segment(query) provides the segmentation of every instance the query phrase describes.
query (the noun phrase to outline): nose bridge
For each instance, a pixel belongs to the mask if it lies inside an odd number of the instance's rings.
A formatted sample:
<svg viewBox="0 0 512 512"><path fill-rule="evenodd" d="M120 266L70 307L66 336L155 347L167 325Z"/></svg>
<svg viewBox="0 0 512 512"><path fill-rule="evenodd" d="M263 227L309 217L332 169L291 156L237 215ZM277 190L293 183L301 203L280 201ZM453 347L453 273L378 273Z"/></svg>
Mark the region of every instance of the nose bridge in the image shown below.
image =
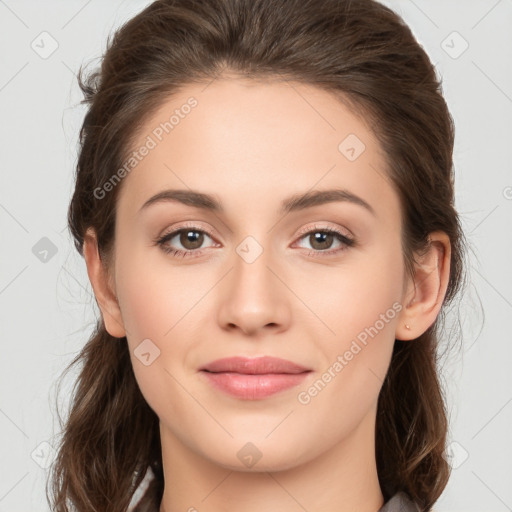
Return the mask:
<svg viewBox="0 0 512 512"><path fill-rule="evenodd" d="M275 278L269 268L272 268L272 253L270 241L270 235L265 237L262 235L257 238L252 235L248 235L235 247L234 266L234 272L233 279L237 288L237 293L249 296L253 294L258 294L264 291L270 292L273 287L272 279Z"/></svg>
<svg viewBox="0 0 512 512"><path fill-rule="evenodd" d="M245 332L254 331L269 324L282 326L289 319L289 309L287 305L286 289L274 274L275 268L279 266L274 260L270 244L270 236L262 236L264 240L262 244L254 236L248 234L235 248L235 252L232 259L232 270L228 279L228 285L223 295L220 307L220 322L226 326L236 325Z"/></svg>

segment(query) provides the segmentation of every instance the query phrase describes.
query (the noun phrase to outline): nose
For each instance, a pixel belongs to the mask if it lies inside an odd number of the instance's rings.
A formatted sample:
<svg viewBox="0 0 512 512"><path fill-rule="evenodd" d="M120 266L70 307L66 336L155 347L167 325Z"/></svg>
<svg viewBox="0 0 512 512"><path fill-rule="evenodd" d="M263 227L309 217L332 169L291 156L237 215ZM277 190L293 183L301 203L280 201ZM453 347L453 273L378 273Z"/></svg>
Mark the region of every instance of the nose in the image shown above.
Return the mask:
<svg viewBox="0 0 512 512"><path fill-rule="evenodd" d="M290 302L292 295L284 283L287 277L280 270L278 262L272 260L271 251L250 241L245 245L239 246L232 259L232 269L223 281L218 312L218 322L223 329L233 331L238 329L247 335L258 335L259 332L272 331L274 334L288 329L291 317L291 311Z"/></svg>

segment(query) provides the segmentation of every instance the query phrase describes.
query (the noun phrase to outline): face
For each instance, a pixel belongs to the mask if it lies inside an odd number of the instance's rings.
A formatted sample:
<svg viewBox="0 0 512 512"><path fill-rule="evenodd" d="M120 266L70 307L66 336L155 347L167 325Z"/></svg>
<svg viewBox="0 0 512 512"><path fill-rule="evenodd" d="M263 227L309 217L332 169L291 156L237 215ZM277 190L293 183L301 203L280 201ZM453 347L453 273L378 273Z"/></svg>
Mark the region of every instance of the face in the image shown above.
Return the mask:
<svg viewBox="0 0 512 512"><path fill-rule="evenodd" d="M208 85L190 85L168 100L142 127L132 150L148 149L123 180L117 204L114 281L135 375L145 398L160 419L162 441L227 468L251 471L243 454L260 457L255 469L278 470L296 466L349 442L367 442L373 431L378 394L390 362L404 286L399 198L386 177L384 155L366 122L326 91L296 83L263 83L223 78ZM201 369L215 360L236 356L247 358L270 356L290 361L309 371L299 374L261 377L206 373ZM182 190L181 194L144 205L149 199L165 190ZM328 190L346 191L338 194L312 196ZM192 191L210 196L198 202ZM223 384L231 388L231 393L218 387Z"/></svg>

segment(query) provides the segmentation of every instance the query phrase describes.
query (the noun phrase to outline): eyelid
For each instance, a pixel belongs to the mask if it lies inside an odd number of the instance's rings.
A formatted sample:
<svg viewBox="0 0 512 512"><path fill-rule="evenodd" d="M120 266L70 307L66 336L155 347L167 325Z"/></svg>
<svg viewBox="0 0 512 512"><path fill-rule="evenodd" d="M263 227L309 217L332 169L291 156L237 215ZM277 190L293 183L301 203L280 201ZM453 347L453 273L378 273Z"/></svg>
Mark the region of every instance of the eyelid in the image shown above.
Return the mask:
<svg viewBox="0 0 512 512"><path fill-rule="evenodd" d="M328 230L332 230L338 232L344 236L348 239L354 240L355 236L351 232L345 228L338 227L338 226L334 227L323 224L317 225L321 223L317 222L312 225L308 225L300 229L297 236L301 236L309 233L316 230L319 231Z"/></svg>
<svg viewBox="0 0 512 512"><path fill-rule="evenodd" d="M178 226L172 225L165 229L161 234L156 237L156 240L161 239L161 238L171 234L176 234L181 231L187 229L205 232L209 236L213 239L215 238L211 229L204 226L198 221L188 221L183 224L179 224L178 222Z"/></svg>
<svg viewBox="0 0 512 512"><path fill-rule="evenodd" d="M170 234L175 234L184 229L190 229L204 232L213 239L216 238L211 230L203 225L198 221L189 221L184 224L180 224L176 227L172 225L166 229L159 235L157 236L155 240L160 239ZM308 225L302 228L298 231L294 240L298 237L308 234L315 230L321 231L322 230L332 230L340 233L348 239L354 240L355 238L353 234L348 230L346 228L332 227L324 225L318 225L318 222L312 225Z"/></svg>

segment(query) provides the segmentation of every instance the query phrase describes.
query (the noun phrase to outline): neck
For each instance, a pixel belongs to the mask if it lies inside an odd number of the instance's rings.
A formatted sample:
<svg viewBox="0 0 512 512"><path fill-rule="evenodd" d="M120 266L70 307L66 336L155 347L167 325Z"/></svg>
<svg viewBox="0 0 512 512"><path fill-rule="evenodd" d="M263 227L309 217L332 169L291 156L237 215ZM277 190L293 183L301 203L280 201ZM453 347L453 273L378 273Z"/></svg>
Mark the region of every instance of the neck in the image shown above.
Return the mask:
<svg viewBox="0 0 512 512"><path fill-rule="evenodd" d="M211 460L191 450L160 422L160 428L165 486L160 512L214 512L243 510L247 512L259 512L270 508L284 512L296 512L300 510L331 512L377 512L382 506L384 501L378 479L375 456L375 408L347 437L327 451L299 465L283 468L243 471L222 467Z"/></svg>

